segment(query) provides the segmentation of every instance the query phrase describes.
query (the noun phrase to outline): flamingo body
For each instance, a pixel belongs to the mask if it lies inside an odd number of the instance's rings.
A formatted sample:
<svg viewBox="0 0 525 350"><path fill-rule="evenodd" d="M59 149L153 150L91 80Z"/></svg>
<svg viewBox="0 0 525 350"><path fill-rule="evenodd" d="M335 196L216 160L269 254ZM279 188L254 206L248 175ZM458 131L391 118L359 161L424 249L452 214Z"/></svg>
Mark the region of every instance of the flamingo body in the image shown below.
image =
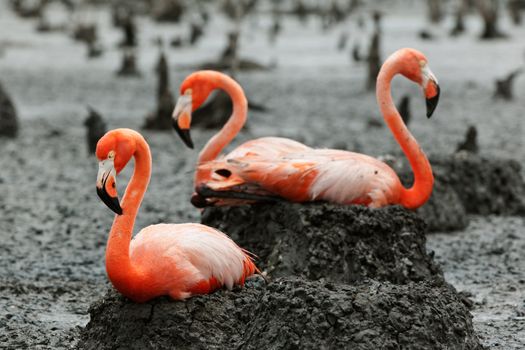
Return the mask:
<svg viewBox="0 0 525 350"><path fill-rule="evenodd" d="M237 150L220 159L201 166L200 168L211 169L212 178L201 184L215 191L237 191L241 189L245 192L278 196L293 202L322 201L344 204L361 204L373 207L379 207L398 202L401 184L397 175L388 165L374 158L361 154L339 150L325 149L313 149L303 145L303 150L299 152L282 152L278 154L266 155L259 153L255 156L244 144L238 148L243 148L244 157L236 157ZM259 142L257 146L262 146L264 142ZM227 178L219 174L228 174ZM272 151L272 147L266 147ZM267 139L263 141L272 141Z"/></svg>
<svg viewBox="0 0 525 350"><path fill-rule="evenodd" d="M193 223L181 224L158 224L145 227L131 240L135 219L150 179L151 169L151 156L149 147L141 134L129 129L117 129L109 132L100 139L97 145L97 156L100 161L97 191L102 200L117 213L110 232L106 252L106 269L110 280L117 290L134 301L141 302L166 294L177 300L182 300L194 295L210 293L221 287L231 288L237 284L243 285L245 279L257 270L248 252L240 248L226 234L207 226ZM116 192L115 177L129 161L131 157L135 157L135 169L120 206Z"/></svg>
<svg viewBox="0 0 525 350"><path fill-rule="evenodd" d="M213 89L218 88L224 89L233 100L233 114L220 132L210 139L200 154L195 179L195 193L191 202L198 207L213 205L237 205L280 197L295 202L323 200L340 204L360 204L372 207L380 207L393 204L399 204L409 209L415 209L423 205L431 196L434 179L429 161L404 123L392 100L390 89L391 82L395 75L400 74L423 87L427 105L427 117L431 117L439 99L439 88L437 80L428 67L426 57L419 51L407 48L396 51L384 63L377 78L376 92L377 100L385 121L409 161L414 172L414 182L411 188L405 188L394 171L386 164L369 156L345 151L310 148L298 142L281 138L264 138L248 141L227 155L219 158L221 152L241 129L247 118L247 103L243 90L237 82L222 73L210 71L196 72L187 77L181 85L181 95L173 113L175 129L189 147L193 147L189 132L192 111L199 107Z"/></svg>
<svg viewBox="0 0 525 350"><path fill-rule="evenodd" d="M250 257L241 249L225 234L205 225L189 223L187 224L159 224L149 226L141 230L131 242L130 247L130 258L132 265L137 266L144 279L140 288L130 292L136 300L146 300L163 295L170 295L173 299L182 300L197 294L208 294L224 286L230 290L237 284L243 284L246 277L254 274L255 266Z"/></svg>

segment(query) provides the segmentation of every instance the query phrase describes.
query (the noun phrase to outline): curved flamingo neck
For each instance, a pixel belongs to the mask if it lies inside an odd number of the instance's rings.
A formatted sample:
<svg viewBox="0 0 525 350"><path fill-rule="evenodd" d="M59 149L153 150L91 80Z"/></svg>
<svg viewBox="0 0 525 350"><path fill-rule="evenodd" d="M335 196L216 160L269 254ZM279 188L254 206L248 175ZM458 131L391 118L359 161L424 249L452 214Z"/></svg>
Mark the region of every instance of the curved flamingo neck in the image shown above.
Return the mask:
<svg viewBox="0 0 525 350"><path fill-rule="evenodd" d="M129 249L136 217L139 208L150 179L151 171L151 155L149 147L143 137L139 135L131 135L136 143L136 150L134 154L135 166L132 177L127 187L121 203L123 211L123 215L116 215L109 236L106 252L106 270L109 278L117 290L124 294L129 296L140 288L143 277L138 267L132 265L130 260Z"/></svg>
<svg viewBox="0 0 525 350"><path fill-rule="evenodd" d="M414 175L414 182L411 188L406 188L402 187L400 198L400 204L407 208L412 209L417 208L425 203L431 195L434 181L431 166L425 154L420 147L417 142L404 123L392 99L391 92L391 82L395 75L400 73L400 71L404 57L397 55L387 60L382 67L377 79L377 85L376 90L377 100L384 118L399 145L409 161Z"/></svg>
<svg viewBox="0 0 525 350"><path fill-rule="evenodd" d="M229 95L232 100L233 106L233 110L232 114L220 131L209 140L199 155L199 164L209 161L214 160L221 152L234 138L239 132L245 124L247 116L247 100L241 86L233 79L221 73L215 72L209 72L209 79L212 83L214 88L219 88L224 90Z"/></svg>

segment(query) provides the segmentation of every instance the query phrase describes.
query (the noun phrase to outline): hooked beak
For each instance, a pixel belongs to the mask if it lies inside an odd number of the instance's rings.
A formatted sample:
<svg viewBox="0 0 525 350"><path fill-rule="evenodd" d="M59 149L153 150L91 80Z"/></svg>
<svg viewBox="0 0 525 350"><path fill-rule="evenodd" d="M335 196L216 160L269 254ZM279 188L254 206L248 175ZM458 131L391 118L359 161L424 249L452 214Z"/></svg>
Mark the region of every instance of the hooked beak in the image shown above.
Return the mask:
<svg viewBox="0 0 525 350"><path fill-rule="evenodd" d="M423 87L426 100L427 113L426 114L429 119L435 110L438 104L440 95L440 88L438 84L437 79L426 64L422 69L423 78L423 82L422 87Z"/></svg>
<svg viewBox="0 0 525 350"><path fill-rule="evenodd" d="M106 160L99 162L99 172L98 172L96 188L97 188L97 193L100 198L112 211L121 216L123 212L120 205L116 189L116 169L115 171L113 160L107 159Z"/></svg>
<svg viewBox="0 0 525 350"><path fill-rule="evenodd" d="M175 107L172 115L173 121L172 125L175 130L187 147L193 149L193 143L191 138L190 129L191 120L192 104L191 91L180 96Z"/></svg>
<svg viewBox="0 0 525 350"><path fill-rule="evenodd" d="M186 146L192 149L194 148L194 146L191 138L190 129L183 129L179 126L177 121L175 119L173 122L173 127Z"/></svg>

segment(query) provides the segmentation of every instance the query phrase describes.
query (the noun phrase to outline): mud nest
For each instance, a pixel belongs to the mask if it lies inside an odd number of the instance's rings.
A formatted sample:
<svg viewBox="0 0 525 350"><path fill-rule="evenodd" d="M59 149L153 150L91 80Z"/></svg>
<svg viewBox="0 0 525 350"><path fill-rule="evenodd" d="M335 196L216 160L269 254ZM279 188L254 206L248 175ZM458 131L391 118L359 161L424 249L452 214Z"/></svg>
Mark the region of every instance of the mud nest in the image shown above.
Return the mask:
<svg viewBox="0 0 525 350"><path fill-rule="evenodd" d="M0 137L14 138L17 136L19 127L18 120L17 112L11 98L0 82Z"/></svg>
<svg viewBox="0 0 525 350"><path fill-rule="evenodd" d="M425 220L429 231L449 231L465 229L469 223L468 214L489 215L525 215L525 182L521 174L521 165L515 160L482 157L469 152L461 152L453 155L432 156L430 160L433 170L435 181L432 195L427 203L417 210L417 214ZM413 180L412 172L406 163L399 170L399 175L405 185L409 186Z"/></svg>
<svg viewBox="0 0 525 350"><path fill-rule="evenodd" d="M341 206L322 203L296 204L282 203L226 208L207 208L203 214L203 222L228 232L237 243L259 255L258 266L269 273L270 280L268 284L259 276L250 277L244 288L195 297L183 302L159 298L144 304L133 303L113 290L90 308L90 323L81 331L80 348L87 349L173 349L377 349L438 349L447 348L482 349L473 331L471 316L464 301L452 287L444 282L442 273L425 249L425 223L416 214L399 207L372 209L360 206Z"/></svg>
<svg viewBox="0 0 525 350"><path fill-rule="evenodd" d="M370 278L398 283L404 283L408 281L418 281L435 276L441 276L441 272L426 252L423 221L414 214L400 207L391 207L375 210L360 206L344 206L317 203L303 204L278 203L261 205L223 208L209 208L204 211L202 219L203 223L228 233L240 246L253 252L259 257L258 265L274 277L300 275L313 280L322 279L341 282L350 282Z"/></svg>
<svg viewBox="0 0 525 350"><path fill-rule="evenodd" d="M90 308L91 321L82 332L79 348L88 349L315 349L481 349L473 330L471 318L466 307L451 287L440 281L413 282L403 285L367 280L354 285L347 285L315 281L307 281L295 278L283 278L266 285L262 279L255 277L247 282L245 288L231 292L220 291L211 295L195 297L184 302L175 302L166 298L157 299L144 304L134 304L112 290L104 298Z"/></svg>
<svg viewBox="0 0 525 350"><path fill-rule="evenodd" d="M525 215L525 182L521 174L521 166L517 161L509 159L499 159L482 157L469 153L461 153L450 156L432 157L431 161L436 180L441 183L452 188L457 194L467 213L485 215L491 214L506 215Z"/></svg>
<svg viewBox="0 0 525 350"><path fill-rule="evenodd" d="M446 232L465 229L469 223L468 215L460 198L456 191L450 186L436 179L434 186L433 192L428 202L415 212L425 221L429 232Z"/></svg>

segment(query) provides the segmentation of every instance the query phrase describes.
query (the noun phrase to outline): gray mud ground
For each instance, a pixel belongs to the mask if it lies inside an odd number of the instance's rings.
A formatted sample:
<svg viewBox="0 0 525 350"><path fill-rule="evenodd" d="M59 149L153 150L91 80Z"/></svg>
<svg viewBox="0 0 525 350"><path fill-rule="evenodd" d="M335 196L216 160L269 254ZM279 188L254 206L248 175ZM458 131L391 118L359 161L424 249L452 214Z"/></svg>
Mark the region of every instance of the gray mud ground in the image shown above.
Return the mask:
<svg viewBox="0 0 525 350"><path fill-rule="evenodd" d="M68 348L78 341L79 331L89 320L88 307L104 295L108 285L104 269L104 248L113 216L97 198L94 187L97 169L96 159L87 155L82 123L87 113L84 105L91 104L105 116L110 128L123 127L139 128L145 115L154 108L155 82L153 71L157 51L152 41L158 34L168 37L173 29L141 19L139 67L144 75L139 79L118 79L113 76L120 61L120 54L115 48L121 34L110 28L108 15L90 7L88 16L100 22L106 53L101 59L85 60L85 48L61 34L35 35L35 23L16 19L5 7L6 1L0 4L0 40L4 49L0 61L0 79L16 104L21 120L18 140L0 140L0 346L8 348ZM374 95L363 93L365 67L349 63L348 52L336 53L337 32L320 33L318 22L312 20L306 28L293 21L286 22L284 35L273 48L259 32L266 22L260 18L248 31L242 50L256 55L263 63L278 62L275 71L240 74L239 79L251 99L270 107L270 112L250 114L250 128L236 139L235 145L249 138L270 135L286 136L320 147L344 147L373 155L400 152L386 128L367 129L368 118L380 118ZM417 47L426 53L442 87L442 98L434 118L427 121L423 114L424 102L413 98L413 119L411 127L424 150L445 154L452 153L470 123L478 125L481 154L490 157L513 158L524 165L525 105L522 100L507 102L491 100L494 79L523 64L523 40L525 28L512 28L505 17L501 26L511 34L511 39L485 43L475 39L481 25L474 17L467 20L468 32L464 37L449 39L444 36L446 23L437 41L419 41L416 33L424 24L422 9L414 5L413 21L407 21L398 9L392 9L384 19L384 54L403 46ZM428 249L433 250L449 282L472 295L474 326L484 344L497 349L521 349L525 346L524 301L523 296L525 236L524 218L473 216L467 230L450 234L437 234L428 236ZM154 166L152 181L137 220L137 228L159 222L199 221L200 213L189 204L195 152L185 149L172 133L144 133L153 151ZM190 71L179 68L215 57L222 47L224 38L212 31L197 48L169 51L174 89ZM394 98L407 92L420 97L420 90L399 78L394 83ZM202 145L213 133L194 131L196 146ZM130 172L128 168L118 180L121 194ZM525 79L517 79L515 91L525 90ZM215 28L222 27L220 21L212 23Z"/></svg>

